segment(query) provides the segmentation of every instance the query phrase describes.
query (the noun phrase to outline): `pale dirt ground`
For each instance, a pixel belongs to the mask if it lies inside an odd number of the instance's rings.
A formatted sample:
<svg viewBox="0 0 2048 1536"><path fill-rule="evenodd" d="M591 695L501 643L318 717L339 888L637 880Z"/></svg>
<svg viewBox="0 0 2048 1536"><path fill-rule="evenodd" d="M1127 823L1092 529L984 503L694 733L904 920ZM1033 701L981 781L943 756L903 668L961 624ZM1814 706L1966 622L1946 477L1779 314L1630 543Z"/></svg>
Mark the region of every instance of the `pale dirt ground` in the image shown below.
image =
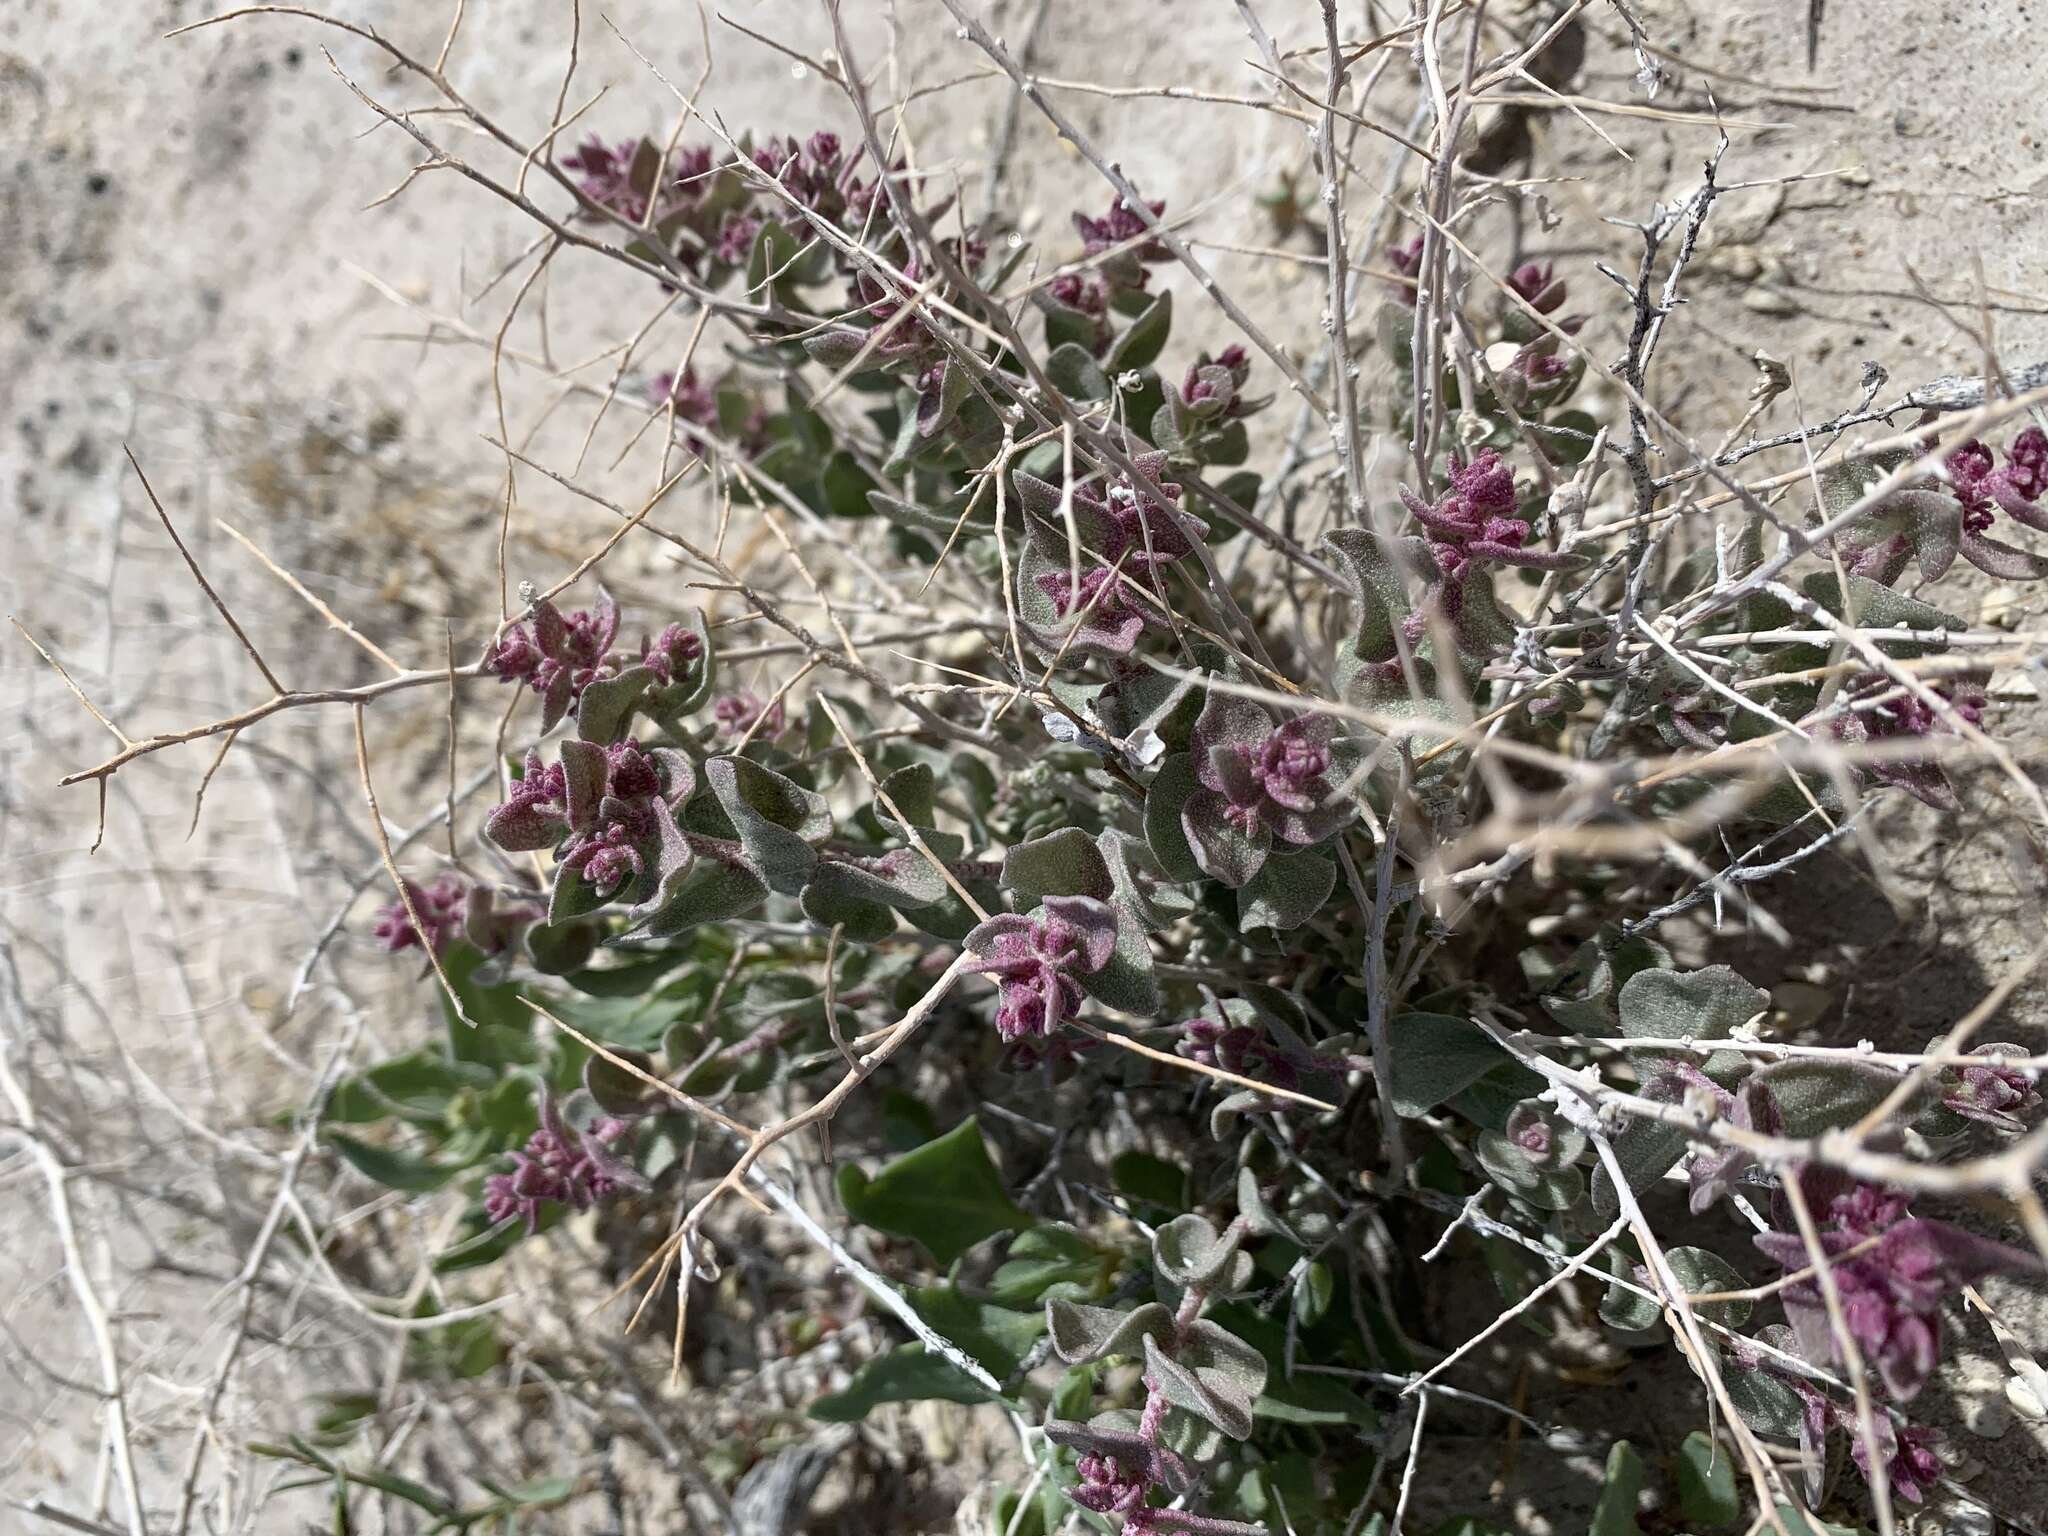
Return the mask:
<svg viewBox="0 0 2048 1536"><path fill-rule="evenodd" d="M489 533L502 464L481 436L496 424L483 355L424 329L360 274L490 333L508 291L462 305L530 236L517 216L449 174L367 214L409 159L330 72L320 47L388 100L416 101L353 41L280 17L163 42L200 5L14 0L0 14L0 599L131 735L189 724L255 701L262 683L193 588L120 453L132 446L200 560L267 656L295 687L365 682L377 665L323 626L213 524L240 526L404 662L438 660L445 624L473 647L495 602ZM214 1155L124 1071L110 1034L192 1119L237 1128L296 1102L358 997L377 1041L407 1038L425 995L347 938L331 981L281 1020L290 973L368 858L343 717L305 712L258 727L220 772L195 835L185 836L206 749L171 751L119 776L95 857L91 790L52 787L112 740L11 632L0 658L12 722L0 738L0 940L10 1062L30 1066L43 1112L140 1191L169 1187L194 1205L190 1224L127 1220L101 1184L81 1194L88 1256L117 1315L149 1505L174 1504L191 1409L229 1334L211 1305L269 1203L273 1176ZM1757 345L1794 364L1807 418L1848 404L1866 358L1890 368L1896 385L1982 365L1983 296L2008 361L2048 358L2048 81L2039 45L2041 0L1831 6L1815 75L1804 67L1803 6L1641 4L1652 40L1690 59L1657 104L1697 113L1709 87L1736 126L1725 181L1861 166L1856 176L1730 193L1715 217L1691 306L1666 344L1662 389L1679 420L1706 435L1731 418ZM1811 961L1852 1030L1913 1047L1972 1000L2041 932L2040 872L2013 864L1995 818L1935 846L1902 814L1897 887L1924 907L1897 918L1858 876L1810 910L1780 911L1815 953L1759 956L1767 982ZM59 1376L93 1376L36 1174L10 1162L0 1185L0 1380L0 1488L92 1503L98 1442L96 1406L21 1361L24 1342ZM1266 244L1248 199L1303 156L1294 126L1220 105L1075 97L1068 104L1151 194L1207 211L1194 234ZM1702 126L1600 116L1630 162L1565 113L1536 121L1538 173L1576 176L1546 193L1555 232L1524 220L1528 248L1558 254L1582 297L1596 293L1595 251L1631 259L1628 236L1596 222L1690 190L1712 137ZM1234 6L1053 0L1036 56L1049 76L1257 92ZM569 8L558 0L474 0L452 72L484 107L533 132L559 87ZM722 27L708 100L735 129L850 125L827 86ZM523 324L512 343L576 360L638 323L645 298L587 261L562 263L547 292L547 336ZM848 6L865 64L896 48L901 81L949 80L978 68L934 0ZM584 121L612 136L665 127L670 98L588 7L576 93L610 89ZM1071 202L1101 203L1087 170L1026 113L1005 200L1058 251ZM405 826L438 804L439 703L376 716L385 813ZM984 79L927 99L910 119L924 165L957 162L970 193L979 185L1003 95ZM1217 253L1217 271L1273 333L1308 337L1321 307L1321 277L1288 262ZM529 480L514 573L549 578L604 531L604 518ZM693 80L705 57L692 11L626 0L606 14L675 81ZM2048 1510L2048 1436L2022 1423L1994 1442L1963 1434L2012 1508ZM222 1417L243 1428L288 1426L323 1357L289 1370L268 1340L256 1351L267 1398L228 1400ZM816 5L741 1L735 15L810 52L830 44ZM341 10L431 52L446 8L357 0ZM1612 12L1601 9L1581 92L1632 100ZM1582 1497L1585 1471L1525 1469L1504 1500ZM572 459L590 404L572 400L538 427L537 446ZM507 385L515 433L540 423L553 393L528 373ZM1260 7L1284 43L1309 40L1313 10L1292 0ZM638 555L625 590L661 590L661 562ZM1960 1416L1991 1352L1976 1324ZM2042 1003L2031 996L2010 1031L2039 1046ZM996 29L1019 41L1029 5L1011 0ZM2043 1313L2011 1288L1995 1293L2024 1324ZM684 527L712 515L700 500L670 513ZM142 1272L165 1257L203 1273ZM206 1210L240 1210L224 1236Z"/></svg>

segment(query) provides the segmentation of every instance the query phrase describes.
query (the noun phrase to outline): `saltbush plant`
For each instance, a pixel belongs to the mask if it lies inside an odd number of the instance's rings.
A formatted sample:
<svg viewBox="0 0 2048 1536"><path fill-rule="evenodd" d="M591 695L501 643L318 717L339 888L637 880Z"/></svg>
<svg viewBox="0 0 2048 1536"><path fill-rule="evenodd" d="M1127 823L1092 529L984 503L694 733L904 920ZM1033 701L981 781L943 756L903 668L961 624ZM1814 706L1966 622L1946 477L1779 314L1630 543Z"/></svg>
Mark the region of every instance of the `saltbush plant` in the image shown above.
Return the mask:
<svg viewBox="0 0 2048 1536"><path fill-rule="evenodd" d="M2048 575L2048 444L2022 396L1865 410L1822 430L1698 447L1656 411L1651 363L1718 184L1652 216L1636 278L1486 245L1449 216L1468 186L1443 154L1405 205L1411 231L1354 245L1322 115L1311 144L1331 249L1379 276L1330 279L1322 360L1310 371L1224 306L1195 329L1243 334L1205 352L1175 309L1217 293L1170 218L1102 161L1111 190L1035 243L921 180L853 83L844 115L801 135L592 138L538 150L531 193L555 247L614 262L728 333L721 357L627 379L669 455L705 467L704 517L799 526L835 558L743 572L684 520L685 561L790 641L780 675L735 667L690 596L628 615L585 565L546 593L530 585L469 661L415 680L503 690L512 711L495 810L462 816L461 865L406 874L362 929L442 996L445 1033L346 1074L311 1112L321 1145L378 1185L464 1211L434 1270L474 1278L583 1212L632 1207L659 1286L715 1273L726 1219L774 1190L829 1123L840 1208L810 1213L824 1228L895 1239L866 1283L906 1336L811 1406L834 1422L918 1398L999 1405L1021 1424L1024 1465L982 1513L988 1532L1350 1533L1402 1527L1432 1393L1509 1389L1400 1302L1422 1267L1480 1253L1514 1327L1583 1291L1624 1348L1666 1341L1695 1385L1699 1428L1665 1478L1608 1426L1599 1531L1635 1531L1639 1491L1682 1528L1852 1525L1938 1495L1947 1453L1913 1417L1966 1287L2040 1255L1920 1207L1995 1189L2030 1211L2039 1058L1980 1040L1982 1009L1919 1054L1892 1056L1779 1033L1770 997L1725 965L1681 963L1668 936L1833 847L1893 790L1953 813L1972 764L2008 768L1984 694L1983 638L1942 605L1959 559L2004 581ZM978 595L942 665L902 681L849 614L932 579ZM1024 1188L987 1112L883 1140L872 1104L920 1090L1059 1125L1056 1171ZM1590 313L1616 297L1634 316L1622 360L1590 350ZM1675 886L1644 871L1668 845L1686 873ZM298 1448L345 1487L346 1461ZM970 17L961 36L1012 68Z"/></svg>

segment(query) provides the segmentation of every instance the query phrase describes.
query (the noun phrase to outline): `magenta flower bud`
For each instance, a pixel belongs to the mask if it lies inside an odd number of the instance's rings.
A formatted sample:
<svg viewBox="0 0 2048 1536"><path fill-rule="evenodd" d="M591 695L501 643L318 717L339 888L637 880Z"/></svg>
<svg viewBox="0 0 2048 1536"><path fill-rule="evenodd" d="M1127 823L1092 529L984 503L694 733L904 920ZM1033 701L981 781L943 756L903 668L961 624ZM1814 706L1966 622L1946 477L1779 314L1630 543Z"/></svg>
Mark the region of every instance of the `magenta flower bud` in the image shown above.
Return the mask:
<svg viewBox="0 0 2048 1536"><path fill-rule="evenodd" d="M1075 226L1082 237L1087 254L1093 256L1135 240L1143 240L1134 253L1140 263L1159 263L1172 259L1172 252L1156 238L1147 238L1147 222L1119 197L1113 201L1107 213L1099 220L1077 212L1073 217ZM1147 205L1155 221L1163 216L1167 204L1163 201L1150 201Z"/></svg>
<svg viewBox="0 0 2048 1536"><path fill-rule="evenodd" d="M1144 1479L1110 1456L1097 1454L1083 1454L1075 1464L1082 1480L1069 1494L1076 1504L1097 1514L1127 1514L1143 1505L1148 1490Z"/></svg>
<svg viewBox="0 0 2048 1536"><path fill-rule="evenodd" d="M1945 1074L1943 1105L1956 1113L2003 1130L2018 1132L2026 1129L2022 1116L2038 1108L2043 1101L2031 1074L2021 1068L2002 1066L1989 1059L1963 1065ZM2023 1056L2027 1053L2016 1045L1995 1044L1977 1047L1976 1057Z"/></svg>
<svg viewBox="0 0 2048 1536"><path fill-rule="evenodd" d="M588 1132L578 1134L566 1125L549 1095L543 1089L540 1108L541 1124L522 1150L511 1153L513 1169L487 1177L484 1188L485 1215L494 1222L522 1216L529 1232L534 1231L545 1204L564 1204L579 1212L609 1201L628 1191L646 1189L646 1181L617 1154L630 1142L635 1128L629 1120L598 1119Z"/></svg>
<svg viewBox="0 0 2048 1536"><path fill-rule="evenodd" d="M978 925L965 937L965 948L977 958L977 969L1001 982L1001 999L996 1020L999 1034L1006 1043L1050 1036L1079 1010L1084 996L1077 978L1101 971L1115 954L1118 921L1112 907L1089 897L1048 897L1034 915L1000 914Z"/></svg>
<svg viewBox="0 0 2048 1536"><path fill-rule="evenodd" d="M653 670L660 685L666 687L687 676L701 663L705 648L702 640L694 630L682 623L671 623L653 640L647 643L643 655L643 664Z"/></svg>
<svg viewBox="0 0 2048 1536"><path fill-rule="evenodd" d="M1879 1451L1886 1456L1887 1481L1895 1494L1910 1502L1921 1503L1946 1472L1934 1449L1942 1440L1934 1430L1912 1425L1895 1426L1887 1415L1880 1413L1874 1416ZM1852 1432L1851 1455L1867 1481L1872 1481L1869 1446L1856 1428L1853 1412L1844 1412L1844 1423Z"/></svg>
<svg viewBox="0 0 2048 1536"><path fill-rule="evenodd" d="M780 733L784 725L784 708L780 699L768 705L751 692L740 692L722 696L714 704L713 712L722 735L735 738L750 732L771 737Z"/></svg>
<svg viewBox="0 0 2048 1536"><path fill-rule="evenodd" d="M1388 264L1399 277L1388 281L1387 286L1399 300L1412 306L1416 300L1417 286L1414 280L1419 274L1424 248L1424 236L1418 232L1406 245L1389 247L1386 254Z"/></svg>
<svg viewBox="0 0 2048 1536"><path fill-rule="evenodd" d="M437 878L430 886L422 887L407 879L404 885L419 919L417 927L403 900L395 899L379 909L373 931L376 941L385 952L395 954L412 947L423 947L436 956L444 953L449 944L462 933L468 898L468 886L461 876L451 871Z"/></svg>
<svg viewBox="0 0 2048 1536"><path fill-rule="evenodd" d="M1554 276L1551 264L1531 261L1518 266L1507 279L1508 286L1517 295L1540 313L1547 314L1553 312L1563 304L1567 295L1566 283Z"/></svg>

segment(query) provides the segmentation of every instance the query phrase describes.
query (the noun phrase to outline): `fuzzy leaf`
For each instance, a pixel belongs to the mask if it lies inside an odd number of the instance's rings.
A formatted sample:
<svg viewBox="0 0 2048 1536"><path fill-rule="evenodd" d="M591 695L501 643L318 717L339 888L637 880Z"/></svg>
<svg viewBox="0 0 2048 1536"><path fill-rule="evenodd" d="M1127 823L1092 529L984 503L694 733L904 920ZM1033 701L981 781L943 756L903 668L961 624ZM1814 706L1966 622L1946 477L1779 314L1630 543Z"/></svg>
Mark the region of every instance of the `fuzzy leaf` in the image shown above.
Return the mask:
<svg viewBox="0 0 2048 1536"><path fill-rule="evenodd" d="M1178 1217L1155 1231L1152 1246L1154 1264L1157 1272L1179 1288L1208 1284L1224 1273L1238 1250L1238 1239L1232 1236L1228 1241L1203 1217L1190 1213Z"/></svg>
<svg viewBox="0 0 2048 1536"><path fill-rule="evenodd" d="M830 877L831 865L822 864L815 878L804 887L798 903L805 917L822 929L844 928L842 936L848 942L865 945L879 943L896 931L896 914L891 907L833 882Z"/></svg>
<svg viewBox="0 0 2048 1536"><path fill-rule="evenodd" d="M1192 851L1183 826L1182 813L1188 799L1201 790L1191 753L1178 753L1164 759L1148 787L1144 815L1146 841L1168 879L1184 881L1200 879L1203 872Z"/></svg>
<svg viewBox="0 0 2048 1536"><path fill-rule="evenodd" d="M1768 1007L1769 996L1723 964L1695 971L1645 970L1628 978L1617 997L1621 1033L1638 1038L1722 1037L1754 1019Z"/></svg>
<svg viewBox="0 0 2048 1536"><path fill-rule="evenodd" d="M817 853L811 845L830 834L833 820L823 797L746 758L726 757L711 760L705 767L706 779L769 888L785 895L798 895L817 864Z"/></svg>
<svg viewBox="0 0 2048 1536"><path fill-rule="evenodd" d="M1112 380L1128 370L1143 368L1155 360L1164 349L1170 333L1172 316L1172 292L1166 289L1153 299L1112 344L1103 361L1103 370Z"/></svg>
<svg viewBox="0 0 2048 1536"><path fill-rule="evenodd" d="M640 665L626 668L615 676L600 678L586 685L577 708L577 736L585 742L608 746L623 736L632 712L642 696L655 681L653 668Z"/></svg>
<svg viewBox="0 0 2048 1536"><path fill-rule="evenodd" d="M1831 1128L1848 1126L1873 1109L1899 1084L1900 1074L1876 1064L1849 1059L1798 1058L1759 1068L1751 1080L1769 1089L1783 1118L1783 1135L1795 1138L1809 1137ZM1902 1120L1910 1120L1930 1094L1924 1092L1901 1108Z"/></svg>
<svg viewBox="0 0 2048 1536"><path fill-rule="evenodd" d="M665 902L628 931L635 937L663 938L703 924L723 922L749 912L762 903L770 893L766 880L745 864L708 856L697 859L687 876L670 892Z"/></svg>
<svg viewBox="0 0 2048 1536"><path fill-rule="evenodd" d="M1674 1278L1688 1296L1710 1294L1747 1289L1750 1283L1724 1259L1710 1250L1696 1247L1668 1248L1664 1254ZM1611 1286L1600 1308L1602 1319L1625 1331L1640 1331L1654 1325L1661 1314L1660 1302ZM1748 1321L1754 1302L1741 1299L1696 1303L1692 1309L1701 1319L1730 1328L1738 1328ZM1639 1274L1634 1278L1648 1289L1657 1289L1652 1281Z"/></svg>
<svg viewBox="0 0 2048 1536"><path fill-rule="evenodd" d="M1239 893L1240 929L1246 932L1260 927L1286 932L1299 927L1319 912L1334 888L1337 868L1332 860L1312 850L1271 853Z"/></svg>
<svg viewBox="0 0 2048 1536"><path fill-rule="evenodd" d="M1257 875L1269 856L1272 844L1272 830L1261 820L1248 831L1227 817L1225 796L1215 791L1198 787L1183 804L1180 821L1185 840L1200 871L1233 889L1242 889Z"/></svg>
<svg viewBox="0 0 2048 1536"><path fill-rule="evenodd" d="M1268 1370L1266 1360L1257 1349L1204 1318L1188 1326L1170 1357L1155 1338L1147 1337L1144 1344L1148 1371L1170 1403L1198 1416L1234 1440L1244 1440L1253 1428L1253 1405L1264 1388Z"/></svg>
<svg viewBox="0 0 2048 1536"><path fill-rule="evenodd" d="M1535 1163L1509 1136L1486 1130L1476 1139L1475 1150L1480 1164L1489 1177L1512 1194L1538 1209L1560 1211L1569 1209L1584 1191L1584 1177L1575 1166L1548 1168Z"/></svg>
<svg viewBox="0 0 2048 1536"><path fill-rule="evenodd" d="M611 1116L632 1117L644 1114L655 1104L658 1091L644 1080L603 1056L593 1054L585 1063L582 1075L584 1086L600 1109ZM636 1049L612 1047L613 1055L638 1067L644 1072L654 1076L654 1060L648 1053Z"/></svg>
<svg viewBox="0 0 2048 1536"><path fill-rule="evenodd" d="M1096 842L1109 868L1114 888L1113 902L1134 919L1147 933L1160 931L1191 911L1194 903L1179 883L1167 883L1147 843L1111 828L1100 835Z"/></svg>
<svg viewBox="0 0 2048 1536"><path fill-rule="evenodd" d="M1110 398L1113 386L1103 368L1086 348L1072 341L1055 346L1045 359L1044 367L1047 378L1061 394L1074 401L1098 401Z"/></svg>
<svg viewBox="0 0 2048 1536"><path fill-rule="evenodd" d="M1157 1302L1146 1303L1130 1311L1094 1306L1056 1297L1046 1302L1046 1318L1055 1353L1068 1364L1080 1364L1115 1356L1129 1356L1141 1353L1142 1341L1154 1336L1171 1337L1174 1317L1167 1307Z"/></svg>
<svg viewBox="0 0 2048 1536"><path fill-rule="evenodd" d="M1471 1085L1507 1058L1498 1046L1470 1021L1445 1015L1425 1013L1406 1013L1396 1016L1388 1027L1389 1087L1395 1110L1404 1115L1419 1115L1428 1112Z"/></svg>
<svg viewBox="0 0 2048 1536"><path fill-rule="evenodd" d="M1046 896L1084 896L1106 901L1114 895L1114 883L1107 863L1094 839L1080 828L1068 827L1011 847L1005 856L1001 884L1014 892L1018 909L1027 910L1038 905Z"/></svg>

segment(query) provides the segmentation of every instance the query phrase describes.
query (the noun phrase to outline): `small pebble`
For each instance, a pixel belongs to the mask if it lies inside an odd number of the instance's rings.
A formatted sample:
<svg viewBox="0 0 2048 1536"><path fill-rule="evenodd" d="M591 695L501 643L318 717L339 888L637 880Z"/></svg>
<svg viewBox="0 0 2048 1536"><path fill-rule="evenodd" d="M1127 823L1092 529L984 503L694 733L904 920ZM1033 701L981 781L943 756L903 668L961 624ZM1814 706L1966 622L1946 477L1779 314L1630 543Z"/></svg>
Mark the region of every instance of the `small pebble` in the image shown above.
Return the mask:
<svg viewBox="0 0 2048 1536"><path fill-rule="evenodd" d="M1997 1382L1976 1377L1962 1383L1960 1408L1963 1425L1972 1435L1989 1440L1998 1440L2011 1428L2012 1414L2005 1392Z"/></svg>
<svg viewBox="0 0 2048 1536"><path fill-rule="evenodd" d="M2005 1388L2005 1396L2015 1412L2032 1421L2039 1421L2048 1417L2048 1406L2044 1404L2029 1385L2015 1377L2007 1381Z"/></svg>
<svg viewBox="0 0 2048 1536"><path fill-rule="evenodd" d="M1780 290L1753 286L1744 292L1742 302L1747 309L1757 313L1775 316L1787 316L1799 313L1800 305L1796 298Z"/></svg>

